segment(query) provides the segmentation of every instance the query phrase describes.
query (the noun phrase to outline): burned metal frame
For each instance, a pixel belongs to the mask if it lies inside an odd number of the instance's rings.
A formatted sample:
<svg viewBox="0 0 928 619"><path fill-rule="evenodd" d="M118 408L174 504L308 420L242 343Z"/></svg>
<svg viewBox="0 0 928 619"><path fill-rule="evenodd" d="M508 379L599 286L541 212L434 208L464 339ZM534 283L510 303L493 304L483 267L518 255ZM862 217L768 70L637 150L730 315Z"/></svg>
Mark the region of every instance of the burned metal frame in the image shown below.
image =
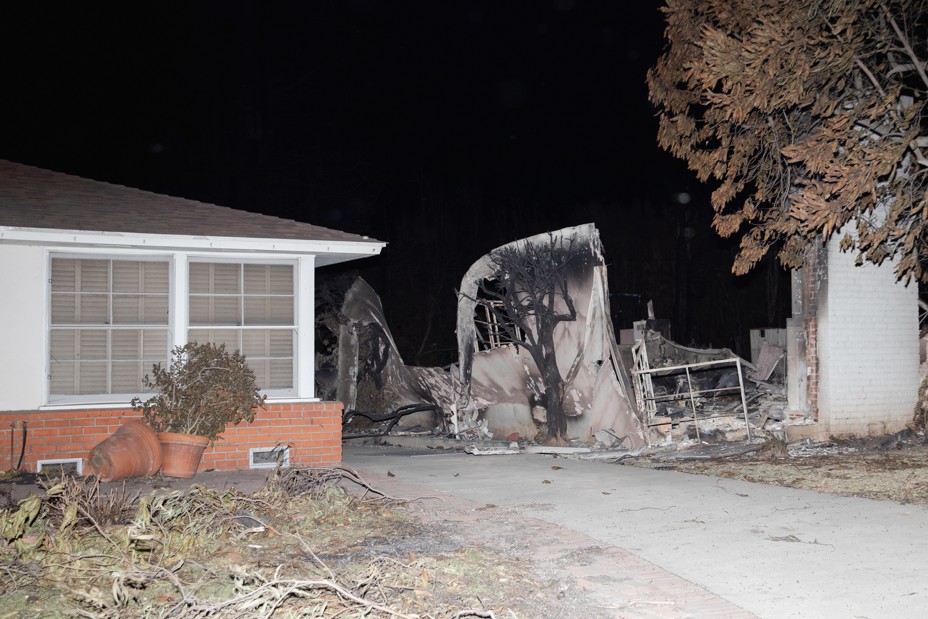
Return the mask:
<svg viewBox="0 0 928 619"><path fill-rule="evenodd" d="M740 396L741 404L748 440L752 439L751 427L748 416L747 402L744 389L744 374L740 357L734 356L730 358L669 366L651 368L648 361L646 342L642 340L632 348L635 369L633 373L635 394L639 409L645 414L647 427L663 425L663 422L654 422L657 410L656 402L688 399L692 415L681 421L692 421L699 439L698 419L695 400L698 395L707 394L732 393L736 391ZM738 386L706 389L693 389L691 370L729 364L734 364L737 370ZM669 376L682 370L686 378L687 391L664 395L655 395L652 379L654 375ZM703 417L701 419L711 419L729 415L714 414ZM650 442L650 433L647 434Z"/></svg>

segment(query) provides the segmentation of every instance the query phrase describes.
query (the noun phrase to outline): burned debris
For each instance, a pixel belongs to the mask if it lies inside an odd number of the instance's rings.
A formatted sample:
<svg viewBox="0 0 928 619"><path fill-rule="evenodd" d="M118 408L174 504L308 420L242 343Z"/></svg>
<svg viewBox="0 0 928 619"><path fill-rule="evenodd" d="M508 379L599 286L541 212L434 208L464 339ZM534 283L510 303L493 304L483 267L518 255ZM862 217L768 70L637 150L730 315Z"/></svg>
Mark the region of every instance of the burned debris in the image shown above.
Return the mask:
<svg viewBox="0 0 928 619"><path fill-rule="evenodd" d="M765 431L779 431L785 416L785 388L770 378L783 350L768 346L756 365L725 349L697 349L683 346L644 328L634 346L618 345L610 315L607 271L597 228L591 223L533 236L499 247L476 261L464 275L458 293L457 337L458 362L446 367L417 367L404 364L389 329L377 293L360 278L346 292L338 320L338 347L331 359L320 358L321 374L347 408L345 438L394 431L418 431L473 441L488 439L635 450L650 445L717 439L748 440ZM380 409L365 408L373 393L380 398Z"/></svg>
<svg viewBox="0 0 928 619"><path fill-rule="evenodd" d="M782 429L773 425L785 420L785 387L759 379L768 379L782 352L777 356L772 346L766 346L762 365L755 365L737 356L730 349L699 349L682 346L665 338L659 333L648 331L642 339L632 347L634 389L637 403L652 431L649 436L668 443L683 439L700 441L704 439L751 440L758 431Z"/></svg>

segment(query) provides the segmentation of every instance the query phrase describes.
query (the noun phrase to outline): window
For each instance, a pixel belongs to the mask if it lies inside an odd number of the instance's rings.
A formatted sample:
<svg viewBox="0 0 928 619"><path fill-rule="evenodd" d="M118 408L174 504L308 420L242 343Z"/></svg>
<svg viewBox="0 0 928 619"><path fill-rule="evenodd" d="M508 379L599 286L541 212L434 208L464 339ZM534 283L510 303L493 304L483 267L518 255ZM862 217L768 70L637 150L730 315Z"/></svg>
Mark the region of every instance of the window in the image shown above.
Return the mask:
<svg viewBox="0 0 928 619"><path fill-rule="evenodd" d="M524 341L525 337L520 328L509 319L505 312L504 304L500 301L494 300L478 299L475 309L475 322L476 337L474 341L475 352L482 350L490 350L517 341Z"/></svg>
<svg viewBox="0 0 928 619"><path fill-rule="evenodd" d="M474 325L476 334L474 341L474 351L489 350L516 342L525 342L525 335L517 322L507 312L506 305L503 301L506 291L497 279L484 279L481 284L475 307Z"/></svg>
<svg viewBox="0 0 928 619"><path fill-rule="evenodd" d="M167 261L150 261L53 257L51 261L50 378L50 401L90 401L103 399L124 400L143 391L142 377L150 372L153 364L167 362L169 346L169 267Z"/></svg>
<svg viewBox="0 0 928 619"><path fill-rule="evenodd" d="M224 343L230 350L241 350L255 374L257 381L264 391L280 395L292 391L295 386L294 368L295 336L294 266L290 264L276 264L191 262L189 266L189 341Z"/></svg>

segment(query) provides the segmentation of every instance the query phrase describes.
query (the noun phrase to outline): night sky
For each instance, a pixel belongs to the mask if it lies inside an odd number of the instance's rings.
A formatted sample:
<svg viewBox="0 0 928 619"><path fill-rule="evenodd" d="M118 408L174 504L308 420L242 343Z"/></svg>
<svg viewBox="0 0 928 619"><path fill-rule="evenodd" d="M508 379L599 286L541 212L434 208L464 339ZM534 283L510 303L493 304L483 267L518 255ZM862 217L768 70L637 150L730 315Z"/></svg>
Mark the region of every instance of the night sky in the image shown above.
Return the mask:
<svg viewBox="0 0 928 619"><path fill-rule="evenodd" d="M392 330L408 363L441 364L452 359L455 289L468 266L493 247L534 233L593 221L600 229L609 266L614 319L620 329L643 317L644 303L653 298L658 317L670 318L678 341L743 349L749 327L782 326L788 293L780 270L766 266L746 278L728 274L736 242L719 240L709 228L708 192L683 165L657 147L655 110L648 101L644 75L664 46L659 2L554 1L442 2L335 1L294 3L124 3L105 11L84 3L1 10L0 39L4 60L0 158L154 191L293 219L370 236L390 243L381 257L347 264L340 271L357 271L380 292ZM322 280L342 274L334 269L319 271Z"/></svg>

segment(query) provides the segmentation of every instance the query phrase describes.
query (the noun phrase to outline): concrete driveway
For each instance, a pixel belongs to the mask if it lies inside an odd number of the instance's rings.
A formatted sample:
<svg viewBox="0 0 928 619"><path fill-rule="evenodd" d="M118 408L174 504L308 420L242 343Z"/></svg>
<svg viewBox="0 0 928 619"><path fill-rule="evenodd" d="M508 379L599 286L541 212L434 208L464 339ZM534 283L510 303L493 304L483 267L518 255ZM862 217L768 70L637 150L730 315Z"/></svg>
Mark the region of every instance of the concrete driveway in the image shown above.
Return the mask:
<svg viewBox="0 0 928 619"><path fill-rule="evenodd" d="M624 562L625 581L631 572L640 572L642 582L653 583L670 574L696 586L689 589L674 584L683 599L704 590L734 606L707 604L705 615L697 608L676 616L731 616L733 606L763 618L806 617L923 618L928 612L928 511L925 507L837 496L738 481L542 455L477 456L441 450L417 450L346 445L344 450L343 463L374 479L378 488L399 482L466 500L461 510L492 503L517 515L552 524L611 548L614 563ZM652 564L659 569L657 574L644 574Z"/></svg>

